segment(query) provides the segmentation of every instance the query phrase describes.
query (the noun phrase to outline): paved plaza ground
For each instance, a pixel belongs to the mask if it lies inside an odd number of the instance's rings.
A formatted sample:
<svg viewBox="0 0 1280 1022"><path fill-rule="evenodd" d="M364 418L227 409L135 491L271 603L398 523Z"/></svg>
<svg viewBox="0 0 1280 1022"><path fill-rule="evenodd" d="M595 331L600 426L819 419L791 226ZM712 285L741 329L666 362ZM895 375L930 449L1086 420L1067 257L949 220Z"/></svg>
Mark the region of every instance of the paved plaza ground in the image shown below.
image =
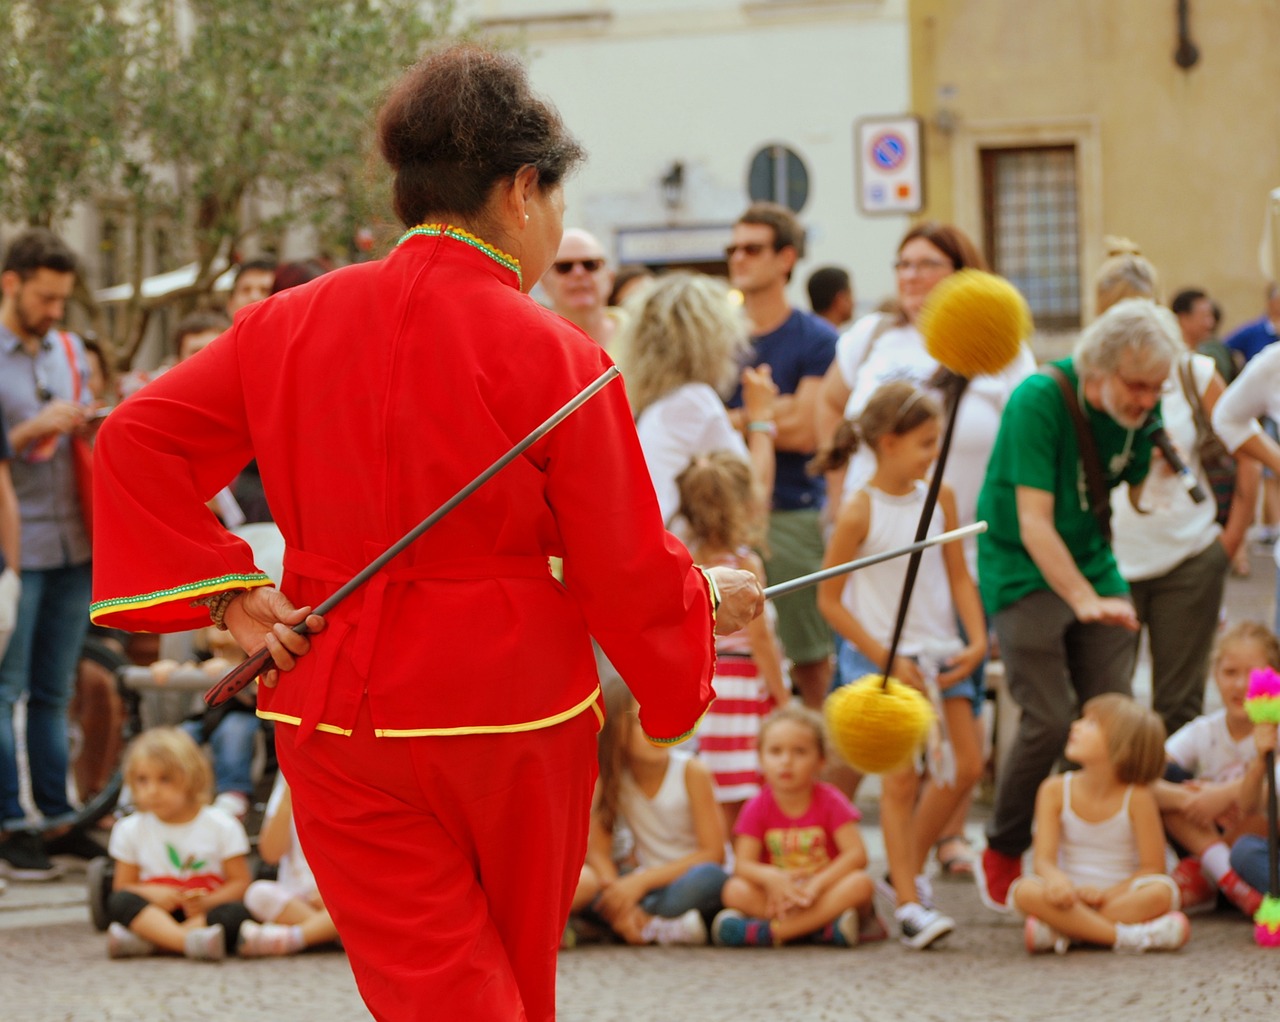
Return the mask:
<svg viewBox="0 0 1280 1022"><path fill-rule="evenodd" d="M1280 1010L1280 951L1255 948L1250 923L1229 911L1194 918L1191 944L1178 953L1123 956L1104 951L1074 951L1062 957L1026 955L1018 922L983 910L971 883L938 883L940 906L955 917L960 928L934 951L910 952L891 942L850 951L813 947L762 950L583 946L560 955L560 1022L625 1022L669 1019L696 1022L845 1022L908 1019L918 1022L1171 1020L1275 1018ZM183 1022L243 1020L338 1022L367 1019L341 952L317 952L286 960L230 961L215 966L173 958L112 962L106 958L105 937L89 924L82 874L73 874L50 884L13 884L0 899L0 1019L4 1022ZM1228 583L1227 618L1272 620L1274 570L1268 553L1256 553L1251 578ZM882 844L871 803L865 833L874 868L883 868Z"/></svg>

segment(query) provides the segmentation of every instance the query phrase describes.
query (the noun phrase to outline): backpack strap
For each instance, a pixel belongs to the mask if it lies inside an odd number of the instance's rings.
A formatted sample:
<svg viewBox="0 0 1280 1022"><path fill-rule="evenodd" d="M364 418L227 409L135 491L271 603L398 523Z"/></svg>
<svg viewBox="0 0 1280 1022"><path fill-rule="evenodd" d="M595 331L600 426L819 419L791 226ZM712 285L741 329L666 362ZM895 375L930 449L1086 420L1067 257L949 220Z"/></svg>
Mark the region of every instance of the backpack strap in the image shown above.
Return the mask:
<svg viewBox="0 0 1280 1022"><path fill-rule="evenodd" d="M1064 372L1057 365L1047 364L1040 371L1056 381L1075 428L1081 461L1084 471L1092 510L1097 520L1104 540L1110 545L1112 539L1110 498L1095 440L1081 408L1076 394Z"/></svg>

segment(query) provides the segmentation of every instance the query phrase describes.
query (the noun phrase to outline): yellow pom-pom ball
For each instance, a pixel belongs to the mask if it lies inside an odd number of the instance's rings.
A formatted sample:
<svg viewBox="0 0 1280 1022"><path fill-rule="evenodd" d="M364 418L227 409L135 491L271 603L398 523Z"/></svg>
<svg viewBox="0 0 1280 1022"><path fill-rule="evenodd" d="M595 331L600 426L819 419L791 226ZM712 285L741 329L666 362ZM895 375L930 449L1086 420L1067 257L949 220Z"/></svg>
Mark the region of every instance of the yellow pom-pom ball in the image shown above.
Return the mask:
<svg viewBox="0 0 1280 1022"><path fill-rule="evenodd" d="M974 269L965 269L944 277L931 291L918 317L917 323L929 354L943 366L966 378L998 373L1014 361L1023 341L1031 334L1032 320L1026 301L1013 285L997 275Z"/></svg>
<svg viewBox="0 0 1280 1022"><path fill-rule="evenodd" d="M848 764L863 773L887 773L905 765L924 741L935 718L931 704L919 691L893 678L884 687L882 675L867 675L855 683L839 688L826 699L824 708L828 732L835 749Z"/></svg>

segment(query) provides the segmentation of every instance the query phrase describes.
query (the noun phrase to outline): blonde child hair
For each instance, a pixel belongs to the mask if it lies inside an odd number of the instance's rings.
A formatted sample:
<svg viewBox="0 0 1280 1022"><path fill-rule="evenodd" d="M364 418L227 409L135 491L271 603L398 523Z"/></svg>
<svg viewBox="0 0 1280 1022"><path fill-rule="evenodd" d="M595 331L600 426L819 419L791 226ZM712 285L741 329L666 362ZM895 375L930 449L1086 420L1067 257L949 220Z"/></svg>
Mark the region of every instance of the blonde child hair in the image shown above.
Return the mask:
<svg viewBox="0 0 1280 1022"><path fill-rule="evenodd" d="M208 760L194 740L184 731L175 727L156 727L144 731L131 742L125 754L124 773L126 782L131 781L143 760L155 763L184 781L184 789L194 804L206 805L211 802L214 783L213 772Z"/></svg>
<svg viewBox="0 0 1280 1022"><path fill-rule="evenodd" d="M1153 264L1142 255L1139 245L1126 238L1107 235L1105 239L1106 249L1106 258L1098 270L1095 280L1095 294L1096 314L1100 315L1113 305L1126 298L1139 297L1159 301L1158 274Z"/></svg>
<svg viewBox="0 0 1280 1022"><path fill-rule="evenodd" d="M820 757L826 759L826 736L825 723L821 714L799 702L791 702L773 711L762 720L758 734L758 745L763 746L768 732L776 724L786 721L792 722L808 729L813 733Z"/></svg>
<svg viewBox="0 0 1280 1022"><path fill-rule="evenodd" d="M723 450L694 457L676 479L680 499L679 514L686 519L693 537L702 545L730 550L746 545L759 545L763 540L760 516L756 512L754 479L750 465L734 452Z"/></svg>
<svg viewBox="0 0 1280 1022"><path fill-rule="evenodd" d="M1082 708L1082 716L1092 716L1099 724L1107 740L1108 756L1118 781L1127 784L1149 785L1162 776L1166 762L1164 747L1166 732L1163 722L1155 712L1128 696L1116 693L1109 693L1090 698Z"/></svg>
<svg viewBox="0 0 1280 1022"><path fill-rule="evenodd" d="M1243 621L1237 623L1225 631L1218 639L1214 646L1211 656L1211 669L1216 671L1226 650L1236 644L1246 642L1256 642L1264 651L1267 664L1274 669L1280 670L1280 639L1264 624L1254 621Z"/></svg>

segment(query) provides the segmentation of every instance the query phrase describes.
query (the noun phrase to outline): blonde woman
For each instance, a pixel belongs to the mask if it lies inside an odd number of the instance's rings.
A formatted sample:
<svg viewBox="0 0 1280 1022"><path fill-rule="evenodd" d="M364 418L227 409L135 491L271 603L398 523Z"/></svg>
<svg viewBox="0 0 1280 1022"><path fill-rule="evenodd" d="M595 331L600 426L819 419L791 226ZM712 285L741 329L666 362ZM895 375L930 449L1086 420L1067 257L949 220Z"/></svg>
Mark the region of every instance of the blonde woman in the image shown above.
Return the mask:
<svg viewBox="0 0 1280 1022"><path fill-rule="evenodd" d="M676 478L694 456L720 450L736 451L751 462L762 507L767 507L774 479L774 401L777 391L767 366L738 370L740 356L747 350L747 328L739 309L730 302L727 286L717 279L679 271L663 277L629 304L630 315L617 341L617 352L642 447L665 523L671 524L680 504ZM747 424L746 439L731 425L723 400L741 375Z"/></svg>

